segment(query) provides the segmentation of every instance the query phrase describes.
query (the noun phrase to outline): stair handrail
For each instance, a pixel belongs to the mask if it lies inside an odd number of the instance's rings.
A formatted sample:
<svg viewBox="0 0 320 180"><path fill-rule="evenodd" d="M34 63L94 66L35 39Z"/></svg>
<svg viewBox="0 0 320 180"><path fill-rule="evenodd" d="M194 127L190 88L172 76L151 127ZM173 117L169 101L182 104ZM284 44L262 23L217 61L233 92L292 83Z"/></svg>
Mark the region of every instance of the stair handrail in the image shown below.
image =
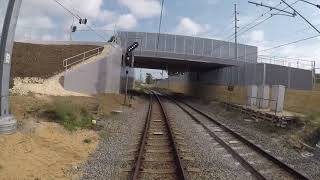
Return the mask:
<svg viewBox="0 0 320 180"><path fill-rule="evenodd" d="M102 46L100 47L98 47L76 55L65 59L63 61L63 66L66 70L71 66L75 64L77 64L86 60L94 56L96 56L102 53L102 49L105 47ZM97 52L88 56L85 55L91 52L95 52L93 51L97 51ZM76 58L76 57L80 57L79 59L71 62L68 61L70 61Z"/></svg>

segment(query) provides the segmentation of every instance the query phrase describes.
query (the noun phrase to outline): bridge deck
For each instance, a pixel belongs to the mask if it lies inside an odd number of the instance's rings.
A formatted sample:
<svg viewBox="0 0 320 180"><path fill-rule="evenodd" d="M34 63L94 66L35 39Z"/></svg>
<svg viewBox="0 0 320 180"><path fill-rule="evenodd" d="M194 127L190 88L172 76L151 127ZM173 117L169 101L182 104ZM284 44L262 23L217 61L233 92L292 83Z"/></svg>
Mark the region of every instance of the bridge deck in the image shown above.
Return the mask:
<svg viewBox="0 0 320 180"><path fill-rule="evenodd" d="M158 35L157 33L129 32L119 32L121 46L124 50L135 41L139 43L139 47L135 50L136 64L138 66L140 65L146 68L157 68L169 65L179 66L183 65L188 66L210 68L216 68L228 66L239 66L245 62L249 62L253 63L257 62L257 47L240 44L238 44L238 57L235 59L235 45L234 43L209 39L187 36L163 34Z"/></svg>

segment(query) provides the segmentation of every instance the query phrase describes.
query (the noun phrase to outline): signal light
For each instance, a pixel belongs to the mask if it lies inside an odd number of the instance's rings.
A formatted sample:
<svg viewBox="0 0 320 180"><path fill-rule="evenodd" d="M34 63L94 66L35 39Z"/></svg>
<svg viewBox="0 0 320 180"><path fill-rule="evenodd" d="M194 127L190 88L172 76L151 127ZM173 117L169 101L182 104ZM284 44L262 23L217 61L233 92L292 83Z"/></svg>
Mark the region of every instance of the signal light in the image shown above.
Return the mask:
<svg viewBox="0 0 320 180"><path fill-rule="evenodd" d="M132 59L132 53L128 52L127 52L125 56L125 65L127 66L131 66L132 62L133 57Z"/></svg>
<svg viewBox="0 0 320 180"><path fill-rule="evenodd" d="M77 26L71 26L71 31L74 32L77 30Z"/></svg>
<svg viewBox="0 0 320 180"><path fill-rule="evenodd" d="M79 24L87 24L87 18L83 19L79 19Z"/></svg>
<svg viewBox="0 0 320 180"><path fill-rule="evenodd" d="M139 43L137 42L135 42L127 48L127 52L131 52L136 49L139 45Z"/></svg>

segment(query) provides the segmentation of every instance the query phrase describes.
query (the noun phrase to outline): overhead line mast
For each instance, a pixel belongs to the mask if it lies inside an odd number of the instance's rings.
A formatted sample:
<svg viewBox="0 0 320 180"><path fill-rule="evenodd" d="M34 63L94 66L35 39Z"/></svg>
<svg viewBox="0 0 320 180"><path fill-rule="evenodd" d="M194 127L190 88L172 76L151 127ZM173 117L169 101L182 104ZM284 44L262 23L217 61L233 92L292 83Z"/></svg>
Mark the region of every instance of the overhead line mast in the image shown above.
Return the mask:
<svg viewBox="0 0 320 180"><path fill-rule="evenodd" d="M234 60L237 60L238 52L238 46L237 37L238 39L237 34L237 27L238 29L237 24L238 21L237 16L238 12L237 11L237 4L234 4L234 8L235 12L234 15L235 13L235 21L234 19L235 23L235 57L236 59Z"/></svg>

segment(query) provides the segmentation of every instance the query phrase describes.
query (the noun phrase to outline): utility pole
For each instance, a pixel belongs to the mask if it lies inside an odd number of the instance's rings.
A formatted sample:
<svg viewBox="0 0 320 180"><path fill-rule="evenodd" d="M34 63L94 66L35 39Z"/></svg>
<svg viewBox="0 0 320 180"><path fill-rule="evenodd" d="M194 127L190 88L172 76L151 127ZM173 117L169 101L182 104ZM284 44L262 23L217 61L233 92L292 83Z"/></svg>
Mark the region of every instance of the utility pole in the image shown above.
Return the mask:
<svg viewBox="0 0 320 180"><path fill-rule="evenodd" d="M1 82L0 87L1 98L0 109L0 134L11 134L15 132L17 127L17 122L15 118L9 113L9 102L8 104L9 88L10 74L11 62L12 52L14 39L16 26L18 18L20 7L23 0L9 0L3 25L1 38L0 49L0 78Z"/></svg>
<svg viewBox="0 0 320 180"><path fill-rule="evenodd" d="M234 11L235 17L235 59L237 62L238 58L238 48L237 37L238 39L237 34L237 27L238 29L237 24L237 20L238 22L237 15L237 4L234 4L234 8L235 12Z"/></svg>

